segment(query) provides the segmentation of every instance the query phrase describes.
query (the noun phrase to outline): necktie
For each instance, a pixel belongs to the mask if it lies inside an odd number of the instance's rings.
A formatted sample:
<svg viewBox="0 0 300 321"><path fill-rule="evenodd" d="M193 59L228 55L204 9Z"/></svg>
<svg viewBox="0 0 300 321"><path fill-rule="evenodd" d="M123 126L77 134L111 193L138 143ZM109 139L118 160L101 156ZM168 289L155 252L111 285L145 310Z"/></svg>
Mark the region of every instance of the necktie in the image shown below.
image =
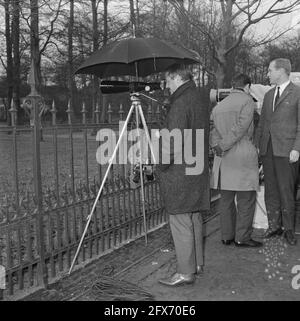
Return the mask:
<svg viewBox="0 0 300 321"><path fill-rule="evenodd" d="M274 112L274 110L276 105L280 97L280 87L277 87L277 92L275 98L273 109Z"/></svg>

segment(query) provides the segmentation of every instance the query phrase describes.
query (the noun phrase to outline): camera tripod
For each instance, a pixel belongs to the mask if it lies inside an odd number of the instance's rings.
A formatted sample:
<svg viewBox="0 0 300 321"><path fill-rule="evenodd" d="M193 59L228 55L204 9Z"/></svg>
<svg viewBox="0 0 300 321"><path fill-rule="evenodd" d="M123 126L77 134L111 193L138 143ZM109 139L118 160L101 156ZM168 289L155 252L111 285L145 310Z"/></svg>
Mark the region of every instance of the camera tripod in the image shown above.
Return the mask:
<svg viewBox="0 0 300 321"><path fill-rule="evenodd" d="M102 192L110 170L114 160L123 136L127 127L132 114L135 112L135 116L137 132L139 138L141 137L140 132L140 119L145 130L147 143L149 144L151 153L154 163L156 163L154 152L149 133L141 105L141 102L139 97L140 93L131 93L131 106L124 124L119 136L117 143L111 157L106 171L99 190L90 213L87 218L87 222L77 249L70 268L68 274L70 274L72 270L77 258L85 236L87 231L95 209ZM147 228L145 206L144 182L143 171L143 166L140 160L139 167L141 187L142 209L143 215L144 233L146 246L148 242L147 235ZM138 143L139 147L140 152L141 150L141 140L140 138ZM142 95L153 100L156 100L146 95Z"/></svg>

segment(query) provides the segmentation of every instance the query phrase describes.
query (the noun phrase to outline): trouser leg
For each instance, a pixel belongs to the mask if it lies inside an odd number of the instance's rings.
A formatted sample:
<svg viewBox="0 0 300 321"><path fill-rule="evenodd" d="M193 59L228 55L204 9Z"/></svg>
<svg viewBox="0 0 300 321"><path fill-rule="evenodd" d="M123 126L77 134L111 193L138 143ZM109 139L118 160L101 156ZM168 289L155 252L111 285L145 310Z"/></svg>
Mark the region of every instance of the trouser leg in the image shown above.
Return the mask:
<svg viewBox="0 0 300 321"><path fill-rule="evenodd" d="M194 245L194 230L192 221L191 217L191 213L186 214L182 214L170 215L169 218L170 226L174 243L177 260L177 273L188 274L195 273L196 269L196 259Z"/></svg>
<svg viewBox="0 0 300 321"><path fill-rule="evenodd" d="M298 174L299 164L298 162L290 163L288 157L274 157L275 170L278 183L278 188L280 192L280 197L282 220L282 225L285 230L294 230L295 224L295 201L296 185Z"/></svg>
<svg viewBox="0 0 300 321"><path fill-rule="evenodd" d="M280 192L278 186L277 176L276 173L273 153L272 144L270 139L268 144L267 151L266 155L262 157L263 168L264 174L264 183L265 191L264 195L267 213L269 228L273 230L278 229L282 225L281 221L281 217L280 208L281 207L280 200Z"/></svg>
<svg viewBox="0 0 300 321"><path fill-rule="evenodd" d="M194 238L194 245L195 249L196 265L199 266L204 265L204 258L203 239L203 219L201 213L197 212L196 213L192 213L192 218L193 226L194 232L193 230Z"/></svg>
<svg viewBox="0 0 300 321"><path fill-rule="evenodd" d="M235 238L235 234L236 214L235 195L235 191L233 191L221 190L220 208L221 228L221 235L223 240L230 240Z"/></svg>
<svg viewBox="0 0 300 321"><path fill-rule="evenodd" d="M252 231L252 225L255 211L256 199L256 191L237 191L237 214L236 227L235 240L238 242L245 242L250 240Z"/></svg>

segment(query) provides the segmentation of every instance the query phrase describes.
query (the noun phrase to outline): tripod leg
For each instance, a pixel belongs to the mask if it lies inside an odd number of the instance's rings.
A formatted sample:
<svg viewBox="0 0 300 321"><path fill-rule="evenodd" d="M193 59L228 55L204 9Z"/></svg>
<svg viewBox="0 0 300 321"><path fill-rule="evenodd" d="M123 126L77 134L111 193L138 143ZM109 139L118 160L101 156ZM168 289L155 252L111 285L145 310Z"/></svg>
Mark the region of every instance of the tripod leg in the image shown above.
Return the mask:
<svg viewBox="0 0 300 321"><path fill-rule="evenodd" d="M119 138L113 153L110 159L109 164L103 179L101 185L89 216L87 218L87 222L75 255L70 268L68 274L70 274L72 270L78 255L84 239L86 233L92 217L94 211L96 207L96 205L99 199L105 183L108 176L109 171L111 167L117 152L117 150L119 146L125 131L127 128L128 123L135 106L136 105L132 104L119 137Z"/></svg>
<svg viewBox="0 0 300 321"><path fill-rule="evenodd" d="M139 149L141 153L141 157L139 166L140 168L140 172L141 190L142 206L143 218L144 228L145 238L145 242L146 246L148 242L147 235L147 225L145 207L145 201L144 184L142 162L142 155L141 142L141 138L139 124L139 102L136 102L135 104L136 120L136 124L139 138Z"/></svg>
<svg viewBox="0 0 300 321"><path fill-rule="evenodd" d="M145 119L141 105L139 104L138 106L139 112L142 122L143 126L145 130L147 141L150 147L150 149L153 159L154 163L156 163L156 160L152 144L150 137L149 132Z"/></svg>

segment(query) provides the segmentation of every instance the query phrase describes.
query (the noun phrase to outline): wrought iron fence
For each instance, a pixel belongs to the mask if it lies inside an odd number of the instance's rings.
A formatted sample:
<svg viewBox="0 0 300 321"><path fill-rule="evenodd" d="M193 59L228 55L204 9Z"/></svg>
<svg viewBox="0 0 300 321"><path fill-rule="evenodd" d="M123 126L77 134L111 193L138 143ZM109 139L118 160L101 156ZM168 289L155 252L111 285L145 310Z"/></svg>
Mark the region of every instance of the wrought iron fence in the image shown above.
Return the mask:
<svg viewBox="0 0 300 321"><path fill-rule="evenodd" d="M72 123L71 110L67 108L68 124L57 124L56 117L57 112L54 103L51 110L53 123L41 126L40 112L43 105L41 98L34 89L24 103L31 112L31 121L29 126L17 126L16 118L17 112L13 104L11 111L12 126L0 126L1 167L0 210L0 264L6 268L6 295L13 295L16 291L36 286L44 286L64 273L69 269L85 225L87 217L93 204L106 168L96 162L96 151L99 145L94 134L100 129L110 127L118 133L119 120L124 118L124 110L122 105L119 106L118 117L113 117L111 105L108 109L108 124L99 123L99 107L95 111L96 124L89 123L86 116L87 112L84 104L81 113L81 123ZM79 266L128 242L144 235L144 230L141 199L141 187L133 188L129 179L130 165L114 165L110 173L95 211L76 264ZM166 222L166 217L162 209L157 181L145 181L145 198L147 231L155 230ZM160 113L160 109L151 104L144 112L149 125L153 124Z"/></svg>

